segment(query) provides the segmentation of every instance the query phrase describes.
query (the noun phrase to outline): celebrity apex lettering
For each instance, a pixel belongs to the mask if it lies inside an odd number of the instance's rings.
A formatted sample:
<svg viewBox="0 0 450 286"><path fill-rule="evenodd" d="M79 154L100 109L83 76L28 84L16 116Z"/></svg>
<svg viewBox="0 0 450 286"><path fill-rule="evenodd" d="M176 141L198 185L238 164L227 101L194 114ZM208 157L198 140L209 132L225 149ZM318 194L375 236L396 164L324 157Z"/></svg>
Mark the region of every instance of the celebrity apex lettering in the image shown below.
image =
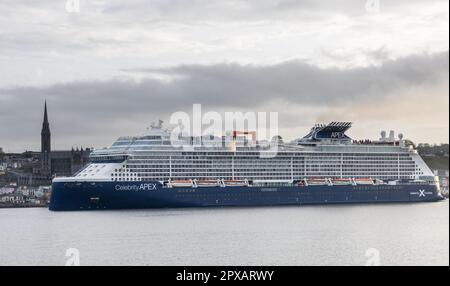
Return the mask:
<svg viewBox="0 0 450 286"><path fill-rule="evenodd" d="M145 184L133 185L116 185L115 188L116 191L152 191L157 189L156 184L152 183L143 183Z"/></svg>

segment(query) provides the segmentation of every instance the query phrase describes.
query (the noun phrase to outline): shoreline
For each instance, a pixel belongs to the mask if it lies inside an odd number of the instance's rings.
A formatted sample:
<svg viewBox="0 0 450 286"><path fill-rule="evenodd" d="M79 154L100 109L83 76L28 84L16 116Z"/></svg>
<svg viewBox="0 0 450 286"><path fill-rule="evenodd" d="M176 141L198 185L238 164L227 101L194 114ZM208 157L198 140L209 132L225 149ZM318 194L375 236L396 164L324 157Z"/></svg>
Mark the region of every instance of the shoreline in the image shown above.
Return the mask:
<svg viewBox="0 0 450 286"><path fill-rule="evenodd" d="M38 204L40 205L32 204L34 205L26 204L22 205L8 204L0 204L0 209L17 208L48 208L48 205L46 204Z"/></svg>

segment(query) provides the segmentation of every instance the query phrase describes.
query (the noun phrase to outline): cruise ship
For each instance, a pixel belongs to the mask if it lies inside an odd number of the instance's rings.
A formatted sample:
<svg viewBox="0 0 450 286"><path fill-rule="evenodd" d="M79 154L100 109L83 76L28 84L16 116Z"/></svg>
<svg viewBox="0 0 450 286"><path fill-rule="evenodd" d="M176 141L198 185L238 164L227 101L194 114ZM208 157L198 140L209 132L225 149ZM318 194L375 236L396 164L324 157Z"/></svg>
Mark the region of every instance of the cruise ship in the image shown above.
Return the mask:
<svg viewBox="0 0 450 286"><path fill-rule="evenodd" d="M424 202L443 200L437 178L412 146L406 143L400 135L395 139L392 130L388 137L384 131L378 141L353 141L345 132L353 125L349 122L336 122L314 125L306 136L286 143L279 135L269 141L257 140L255 132L244 132L234 131L224 136L179 136L176 143L172 138L170 130L163 128L161 120L146 130L142 135L134 137L121 137L108 148L95 150L90 156L90 164L71 177L57 177L53 179L51 199L49 209L54 211L81 210L199 207L327 204L350 203Z"/></svg>

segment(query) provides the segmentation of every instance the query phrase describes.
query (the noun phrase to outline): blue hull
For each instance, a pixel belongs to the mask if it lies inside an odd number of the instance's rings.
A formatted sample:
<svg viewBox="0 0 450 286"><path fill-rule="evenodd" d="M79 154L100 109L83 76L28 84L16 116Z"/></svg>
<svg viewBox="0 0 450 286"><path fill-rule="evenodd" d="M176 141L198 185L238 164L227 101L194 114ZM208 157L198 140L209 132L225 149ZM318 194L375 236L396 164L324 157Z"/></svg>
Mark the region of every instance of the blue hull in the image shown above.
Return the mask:
<svg viewBox="0 0 450 286"><path fill-rule="evenodd" d="M287 205L322 204L349 203L423 202L437 201L443 199L435 185L382 185L312 186L304 187L294 186L272 187L200 187L194 188L180 187L168 188L164 187L158 182L54 182L52 186L52 194L49 209L56 211L79 210L114 209L170 208L187 207L238 206Z"/></svg>

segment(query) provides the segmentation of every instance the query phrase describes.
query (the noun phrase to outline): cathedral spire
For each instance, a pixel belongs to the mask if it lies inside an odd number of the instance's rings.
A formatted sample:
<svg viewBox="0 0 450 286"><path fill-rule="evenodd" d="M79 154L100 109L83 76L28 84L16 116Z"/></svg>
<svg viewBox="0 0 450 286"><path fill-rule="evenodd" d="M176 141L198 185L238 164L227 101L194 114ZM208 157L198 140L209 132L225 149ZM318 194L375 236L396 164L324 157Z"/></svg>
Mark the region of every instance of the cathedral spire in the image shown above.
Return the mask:
<svg viewBox="0 0 450 286"><path fill-rule="evenodd" d="M47 125L47 126L49 125L48 121L47 108L46 100L45 100L44 115L43 125Z"/></svg>
<svg viewBox="0 0 450 286"><path fill-rule="evenodd" d="M42 143L42 151L47 150L45 151L50 151L50 129L48 120L47 105L45 100L44 115L41 133L41 139L43 139L41 143ZM44 146L47 145L43 143L48 143L48 146ZM44 148L44 147L48 147L49 148Z"/></svg>
<svg viewBox="0 0 450 286"><path fill-rule="evenodd" d="M51 134L48 120L47 107L46 100L45 102L44 113L44 117L42 125L41 136L41 168L42 174L49 176L51 172L51 165L50 167L51 161L50 153L51 151Z"/></svg>

